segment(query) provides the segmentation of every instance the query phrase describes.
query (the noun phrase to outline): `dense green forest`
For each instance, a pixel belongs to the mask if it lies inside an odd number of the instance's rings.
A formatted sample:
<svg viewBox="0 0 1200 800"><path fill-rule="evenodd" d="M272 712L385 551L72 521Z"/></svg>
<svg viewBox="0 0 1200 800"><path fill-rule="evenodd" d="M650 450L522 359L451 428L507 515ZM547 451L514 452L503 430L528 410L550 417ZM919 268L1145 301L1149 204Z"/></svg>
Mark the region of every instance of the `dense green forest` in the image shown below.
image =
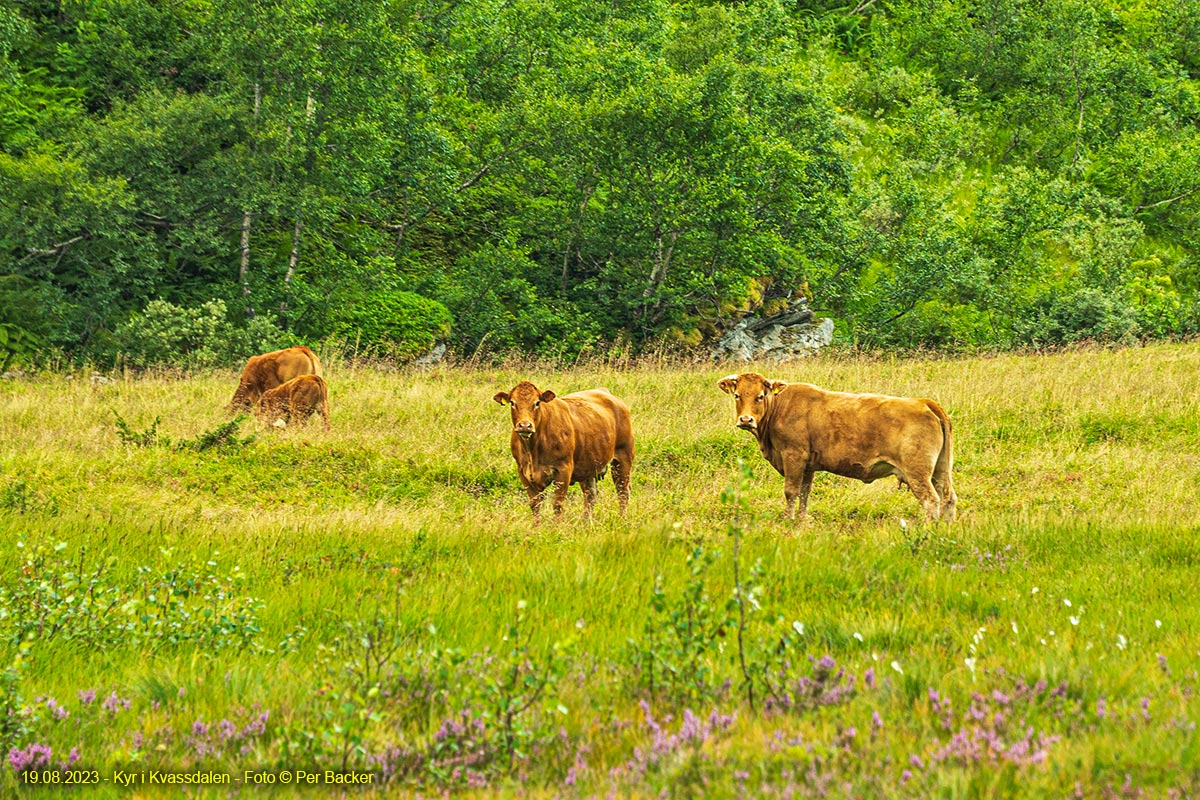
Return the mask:
<svg viewBox="0 0 1200 800"><path fill-rule="evenodd" d="M837 323L839 340L875 347L995 348L1188 336L1200 329L1200 7L1194 0L769 0L720 3L610 0L0 0L0 366L37 358L142 365L186 357L192 363L220 363L252 349L301 340L411 357L440 340L465 355L515 349L565 357L611 345L640 348L699 344L746 310L769 310L800 296Z"/></svg>

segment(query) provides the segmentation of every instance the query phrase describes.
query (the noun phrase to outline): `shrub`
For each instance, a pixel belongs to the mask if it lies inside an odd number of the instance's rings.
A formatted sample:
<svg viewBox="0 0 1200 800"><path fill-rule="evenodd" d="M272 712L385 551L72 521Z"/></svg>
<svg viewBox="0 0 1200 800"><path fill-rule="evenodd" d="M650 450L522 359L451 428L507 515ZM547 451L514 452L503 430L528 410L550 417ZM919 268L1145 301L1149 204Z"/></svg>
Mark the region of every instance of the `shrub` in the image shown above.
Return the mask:
<svg viewBox="0 0 1200 800"><path fill-rule="evenodd" d="M154 300L117 330L120 350L127 364L136 367L166 366L186 368L202 368L231 363L253 354L278 349L285 334L268 318L260 317L250 320L245 328L237 328L228 321L226 305L223 300L212 300L192 308L177 306L164 300Z"/></svg>
<svg viewBox="0 0 1200 800"><path fill-rule="evenodd" d="M448 336L450 332L451 317L445 306L413 292L402 290L392 290L364 296L351 305L335 325L334 332L363 349L403 359L412 358L428 351L440 340Z"/></svg>
<svg viewBox="0 0 1200 800"><path fill-rule="evenodd" d="M1040 326L1035 327L1032 338L1036 341L1060 344L1089 340L1107 343L1131 343L1140 333L1136 309L1096 288L1083 288L1072 294L1051 300Z"/></svg>

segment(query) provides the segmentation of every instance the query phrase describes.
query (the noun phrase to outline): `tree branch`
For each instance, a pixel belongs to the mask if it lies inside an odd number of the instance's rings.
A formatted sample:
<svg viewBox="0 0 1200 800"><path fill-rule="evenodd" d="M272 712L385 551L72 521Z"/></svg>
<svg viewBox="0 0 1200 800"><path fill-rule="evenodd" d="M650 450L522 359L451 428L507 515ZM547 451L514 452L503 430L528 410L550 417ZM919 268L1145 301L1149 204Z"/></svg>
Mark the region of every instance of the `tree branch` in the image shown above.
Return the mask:
<svg viewBox="0 0 1200 800"><path fill-rule="evenodd" d="M51 246L45 249L29 248L28 255L19 262L22 264L36 257L60 256L72 245L90 238L90 234L81 234L63 242Z"/></svg>
<svg viewBox="0 0 1200 800"><path fill-rule="evenodd" d="M1152 208L1172 203L1185 198L1195 193L1198 190L1195 187L1187 191L1173 197L1152 203L1140 203L1133 213L1138 213L1146 209Z"/></svg>

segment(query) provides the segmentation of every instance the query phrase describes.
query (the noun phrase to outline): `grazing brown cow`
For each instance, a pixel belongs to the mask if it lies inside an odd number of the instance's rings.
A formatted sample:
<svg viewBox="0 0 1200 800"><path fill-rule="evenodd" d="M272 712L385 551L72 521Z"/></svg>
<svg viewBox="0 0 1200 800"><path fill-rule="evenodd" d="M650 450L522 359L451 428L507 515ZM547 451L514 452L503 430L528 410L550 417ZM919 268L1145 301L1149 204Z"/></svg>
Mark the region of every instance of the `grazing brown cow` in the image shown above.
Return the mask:
<svg viewBox="0 0 1200 800"><path fill-rule="evenodd" d="M584 496L584 517L590 517L596 496L598 479L603 478L611 463L622 514L627 509L634 449L630 411L625 403L604 389L583 391L560 397L550 390L541 391L530 382L522 381L510 392L498 392L493 399L502 405L510 404L513 424L510 446L535 519L539 516L543 492L551 482L555 484L554 513L560 517L569 485L579 483Z"/></svg>
<svg viewBox="0 0 1200 800"><path fill-rule="evenodd" d="M327 385L323 378L317 375L302 375L263 393L258 403L257 414L264 422L278 424L281 420L285 425L293 421L303 423L314 413L320 412L326 430L330 430L330 421Z"/></svg>
<svg viewBox="0 0 1200 800"><path fill-rule="evenodd" d="M893 474L915 494L929 519L954 520L957 499L951 483L952 437L950 421L941 407L933 400L823 391L815 386L767 379L755 372L724 377L718 387L736 398L737 427L754 433L765 458L785 477L786 514L793 518L795 501L799 500L799 516L804 518L814 473L824 471L868 482Z"/></svg>
<svg viewBox="0 0 1200 800"><path fill-rule="evenodd" d="M239 384L228 407L230 413L252 409L264 392L277 387L296 377L304 375L322 375L321 361L307 346L296 346L252 357L244 367Z"/></svg>

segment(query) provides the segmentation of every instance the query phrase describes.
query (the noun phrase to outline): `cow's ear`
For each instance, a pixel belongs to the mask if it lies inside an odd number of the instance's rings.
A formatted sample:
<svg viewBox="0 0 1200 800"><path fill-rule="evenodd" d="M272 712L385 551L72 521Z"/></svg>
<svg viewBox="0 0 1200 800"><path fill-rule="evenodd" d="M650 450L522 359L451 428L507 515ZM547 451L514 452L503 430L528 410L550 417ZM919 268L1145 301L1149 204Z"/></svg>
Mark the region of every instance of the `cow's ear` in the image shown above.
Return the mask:
<svg viewBox="0 0 1200 800"><path fill-rule="evenodd" d="M540 401L544 403L548 403L552 401L556 398L556 394L551 390L546 390L541 393L539 397Z"/></svg>
<svg viewBox="0 0 1200 800"><path fill-rule="evenodd" d="M499 392L494 395L493 400L498 403L502 405L507 405L510 401L510 395L505 392Z"/></svg>
<svg viewBox="0 0 1200 800"><path fill-rule="evenodd" d="M765 381L766 388L773 394L778 394L789 385L787 382L780 380Z"/></svg>
<svg viewBox="0 0 1200 800"><path fill-rule="evenodd" d="M737 375L729 375L719 380L718 387L725 393L730 394L735 391L738 377Z"/></svg>

